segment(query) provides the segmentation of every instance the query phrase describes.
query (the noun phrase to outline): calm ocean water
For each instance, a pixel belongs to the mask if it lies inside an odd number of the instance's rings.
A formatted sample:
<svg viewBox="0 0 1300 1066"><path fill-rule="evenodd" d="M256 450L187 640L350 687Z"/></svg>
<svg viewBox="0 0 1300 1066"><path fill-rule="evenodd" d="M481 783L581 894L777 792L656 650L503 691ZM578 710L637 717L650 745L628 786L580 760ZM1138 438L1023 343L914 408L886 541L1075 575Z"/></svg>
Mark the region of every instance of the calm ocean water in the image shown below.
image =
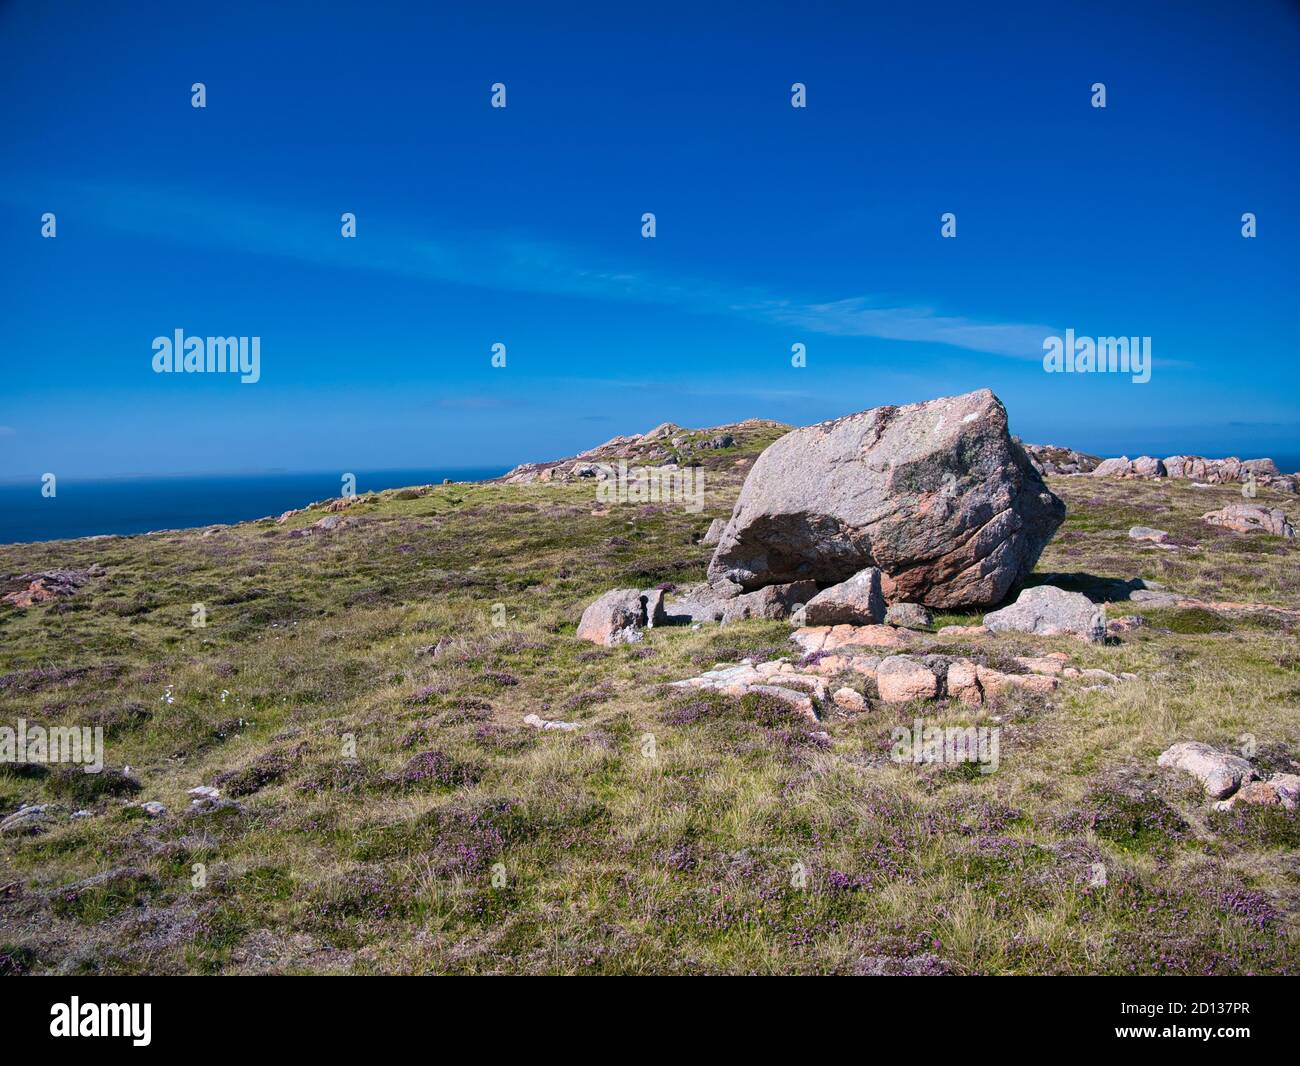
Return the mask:
<svg viewBox="0 0 1300 1066"><path fill-rule="evenodd" d="M120 478L96 480L59 479L55 498L42 497L40 481L0 483L0 543L28 542L107 534L136 534L155 530L232 523L273 515L342 493L339 473L326 473ZM446 477L460 482L495 477L505 472L505 467L356 471L358 493L441 482Z"/></svg>

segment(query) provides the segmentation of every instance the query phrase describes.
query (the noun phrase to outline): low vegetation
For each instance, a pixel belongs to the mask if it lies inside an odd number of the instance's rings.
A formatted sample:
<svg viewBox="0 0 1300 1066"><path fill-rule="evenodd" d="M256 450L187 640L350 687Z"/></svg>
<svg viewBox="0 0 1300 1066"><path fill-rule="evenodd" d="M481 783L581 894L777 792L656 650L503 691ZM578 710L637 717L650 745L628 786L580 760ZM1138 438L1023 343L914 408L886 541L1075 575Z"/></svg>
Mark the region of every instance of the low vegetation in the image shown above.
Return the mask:
<svg viewBox="0 0 1300 1066"><path fill-rule="evenodd" d="M1287 769L1300 755L1300 665L1293 619L1246 609L1109 607L1109 615L1144 614L1148 623L1103 646L1017 635L977 638L992 660L1063 649L1081 666L1138 674L1139 680L1100 691L1065 686L1048 698L1018 693L982 710L1003 729L1000 768L988 775L890 761L890 728L922 713L961 723L964 709L871 708L809 728L780 704L666 687L718 662L796 654L782 621L650 630L639 644L603 649L573 637L580 609L604 589L698 582L711 550L698 542L712 518L728 516L744 473L776 429L710 453L707 507L697 514L667 503L597 507L591 484L444 485L355 504L335 529L302 535L324 512L203 531L0 547L0 573L102 565L105 572L68 597L28 608L0 605L0 721L104 727L107 776L0 767L0 814L48 803L43 825L0 838L0 973L687 973L1293 973L1300 969L1300 838L1296 812L1252 807L1215 813L1190 777L1155 767L1157 754L1178 738L1237 748L1248 734L1259 765ZM1229 487L1055 476L1070 515L1037 567L1085 586L1145 579L1208 602L1300 607L1300 548L1279 539L1213 529L1198 515L1241 497ZM1141 523L1170 531L1174 548L1131 542L1126 530ZM527 729L528 713L581 724L574 733ZM191 806L190 788L214 785L222 800ZM978 622L978 615L944 615L939 624ZM1294 496L1270 501L1295 513Z"/></svg>

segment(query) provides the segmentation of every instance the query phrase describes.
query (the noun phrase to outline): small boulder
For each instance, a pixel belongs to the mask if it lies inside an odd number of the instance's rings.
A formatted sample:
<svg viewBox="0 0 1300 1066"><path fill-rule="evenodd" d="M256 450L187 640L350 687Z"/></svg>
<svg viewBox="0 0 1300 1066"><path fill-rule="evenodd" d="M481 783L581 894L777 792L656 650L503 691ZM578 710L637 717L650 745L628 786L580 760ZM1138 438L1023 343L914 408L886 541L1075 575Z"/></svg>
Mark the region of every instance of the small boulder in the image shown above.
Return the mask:
<svg viewBox="0 0 1300 1066"><path fill-rule="evenodd" d="M805 605L804 620L807 625L828 625L849 624L854 625L877 624L886 618L886 607L882 591L880 569L868 566L847 580L818 592Z"/></svg>
<svg viewBox="0 0 1300 1066"><path fill-rule="evenodd" d="M1072 635L1091 642L1104 642L1106 630L1104 612L1081 593L1071 592L1049 585L1040 585L1023 591L1014 604L984 616L984 624L993 632L1024 632L1045 636Z"/></svg>
<svg viewBox="0 0 1300 1066"><path fill-rule="evenodd" d="M1022 656L1014 657L1013 661L1019 666L1031 673L1050 675L1059 675L1068 667L1069 657L1063 653L1052 653L1044 656Z"/></svg>
<svg viewBox="0 0 1300 1066"><path fill-rule="evenodd" d="M711 546L718 544L721 538L722 533L726 526L726 522L722 519L716 517L711 523L707 531L700 542L704 545Z"/></svg>
<svg viewBox="0 0 1300 1066"><path fill-rule="evenodd" d="M1013 689L1032 693L1047 694L1055 691L1059 683L1057 677L1037 674L1012 674L977 665L976 672L980 687L987 696L996 696Z"/></svg>
<svg viewBox="0 0 1300 1066"><path fill-rule="evenodd" d="M1094 468L1092 472L1093 476L1101 477L1106 476L1120 476L1132 473L1133 463L1124 455L1124 457L1105 459Z"/></svg>
<svg viewBox="0 0 1300 1066"><path fill-rule="evenodd" d="M1174 744L1158 757L1158 766L1178 769L1190 774L1200 780L1207 795L1216 800L1223 799L1236 791L1243 784L1256 779L1258 775L1247 759L1221 752L1204 743L1192 741L1183 741Z"/></svg>
<svg viewBox="0 0 1300 1066"><path fill-rule="evenodd" d="M1133 474L1140 477L1167 477L1167 470L1162 460L1149 456L1141 456L1133 461L1132 468Z"/></svg>
<svg viewBox="0 0 1300 1066"><path fill-rule="evenodd" d="M836 705L851 712L860 712L866 709L867 705L865 697L855 690L847 687L842 687L835 692L832 698Z"/></svg>
<svg viewBox="0 0 1300 1066"><path fill-rule="evenodd" d="M642 593L636 589L614 589L603 594L586 608L579 623L576 635L580 638L607 646L640 641L647 619L646 606Z"/></svg>
<svg viewBox="0 0 1300 1066"><path fill-rule="evenodd" d="M1135 526L1130 528L1128 535L1130 539L1137 541L1146 541L1159 544L1163 544L1169 541L1169 532L1150 527L1142 526Z"/></svg>
<svg viewBox="0 0 1300 1066"><path fill-rule="evenodd" d="M983 701L982 689L979 683L976 665L969 660L957 659L949 665L946 677L946 687L949 696L958 700L968 706L979 706Z"/></svg>
<svg viewBox="0 0 1300 1066"><path fill-rule="evenodd" d="M888 625L900 628L921 630L930 628L933 624L933 615L929 610L920 604L903 602L890 605L885 614L884 622Z"/></svg>

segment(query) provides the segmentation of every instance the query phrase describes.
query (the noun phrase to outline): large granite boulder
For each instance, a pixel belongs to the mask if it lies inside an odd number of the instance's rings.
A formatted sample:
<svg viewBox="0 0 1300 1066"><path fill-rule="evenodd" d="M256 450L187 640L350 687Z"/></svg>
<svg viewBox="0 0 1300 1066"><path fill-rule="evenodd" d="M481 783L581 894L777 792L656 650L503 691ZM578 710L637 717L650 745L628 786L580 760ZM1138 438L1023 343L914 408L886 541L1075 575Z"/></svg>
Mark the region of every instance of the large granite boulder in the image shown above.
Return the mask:
<svg viewBox="0 0 1300 1066"><path fill-rule="evenodd" d="M880 568L885 599L945 607L997 604L1028 573L1066 513L1063 502L1047 489L1021 447L1010 439L1004 406L989 389L900 407L881 407L787 433L762 453L749 474L709 568L709 581L732 580L748 590L810 578L822 586L842 582L870 565Z"/></svg>

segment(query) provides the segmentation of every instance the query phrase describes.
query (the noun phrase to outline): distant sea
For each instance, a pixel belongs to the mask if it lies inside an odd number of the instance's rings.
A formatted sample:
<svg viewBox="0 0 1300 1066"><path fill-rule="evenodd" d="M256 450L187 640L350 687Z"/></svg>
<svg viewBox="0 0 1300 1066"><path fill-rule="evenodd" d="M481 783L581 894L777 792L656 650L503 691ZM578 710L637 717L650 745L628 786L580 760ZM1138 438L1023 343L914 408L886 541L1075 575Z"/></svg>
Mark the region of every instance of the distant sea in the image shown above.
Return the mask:
<svg viewBox="0 0 1300 1066"><path fill-rule="evenodd" d="M158 530L235 523L273 515L317 501L342 495L341 476L338 472L240 475L210 475L57 480L55 497L42 497L40 479L0 483L0 543L31 542L108 534L127 535ZM358 493L442 482L445 477L457 481L478 481L502 475L506 467L482 468L408 469L356 471Z"/></svg>

